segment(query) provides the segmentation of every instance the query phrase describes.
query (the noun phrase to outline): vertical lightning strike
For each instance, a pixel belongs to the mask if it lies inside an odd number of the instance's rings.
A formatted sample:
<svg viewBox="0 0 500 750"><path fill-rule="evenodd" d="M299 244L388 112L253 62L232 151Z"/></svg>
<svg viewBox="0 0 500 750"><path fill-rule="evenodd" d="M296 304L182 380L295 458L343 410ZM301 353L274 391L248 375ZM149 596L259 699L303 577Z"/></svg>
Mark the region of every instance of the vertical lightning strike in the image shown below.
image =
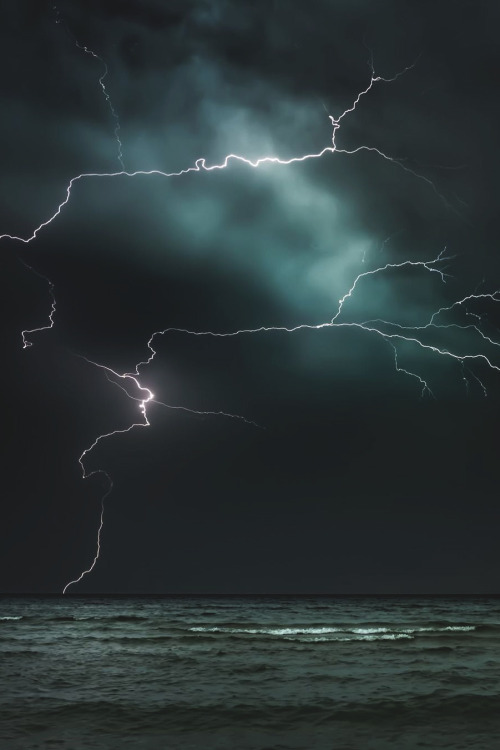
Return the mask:
<svg viewBox="0 0 500 750"><path fill-rule="evenodd" d="M108 488L101 500L100 522L97 534L97 549L91 565L81 573L79 577L68 582L63 589L64 595L69 587L78 583L93 570L100 556L101 538L104 520L104 505L105 501L113 489L113 482L109 474L104 469L97 469L90 472L86 471L84 459L102 440L120 434L128 433L136 427L146 427L150 425L147 414L147 406L154 398L153 393L147 388L142 386L134 376L127 374L120 374L109 368L82 357L87 362L105 371L107 376L111 375L126 382L130 380L141 393L146 394L141 398L131 397L123 386L119 385L129 396L139 403L139 410L143 418L142 422L134 422L126 428L115 430L99 435L90 446L84 449L78 460L81 467L83 480L99 474L104 476L108 483Z"/></svg>
<svg viewBox="0 0 500 750"><path fill-rule="evenodd" d="M98 81L107 105L115 122L114 135L118 150L117 158L122 169L125 170L123 159L123 145L120 138L121 125L119 117L114 107L110 96L104 82L108 75L109 71L108 66L104 59L88 47L79 43L63 20L57 6L53 6L56 15L55 24L62 24L65 30L75 44L77 48L84 52L98 61L103 67L103 72L99 78Z"/></svg>
<svg viewBox="0 0 500 750"><path fill-rule="evenodd" d="M63 590L63 595L69 587L79 582L93 570L100 556L101 544L101 537L104 521L104 510L105 502L113 488L113 482L109 474L104 469L97 469L87 473L85 468L84 459L100 442L106 438L129 432L136 427L150 427L147 411L148 405L152 403L174 410L179 410L201 416L220 416L240 420L249 425L259 427L257 423L242 416L221 411L202 411L180 406L172 406L156 399L150 389L142 385L135 374L127 373L119 373L107 366L95 362L83 356L78 355L89 364L99 368L104 372L108 381L122 390L129 399L138 403L139 411L143 417L143 421L131 424L126 428L114 430L98 436L89 447L84 450L79 458L83 480L99 474L103 475L108 483L108 488L101 500L100 520L97 535L96 553L90 566L81 573L79 577L67 583ZM136 389L146 396L139 397L132 395L126 386L131 382Z"/></svg>
<svg viewBox="0 0 500 750"><path fill-rule="evenodd" d="M104 523L104 505L105 501L113 489L113 481L107 472L103 470L96 470L87 475L84 473L83 477L84 479L97 474L102 474L106 479L109 487L101 499L101 507L99 525L97 533L97 546L94 558L89 568L84 570L77 579L69 581L63 588L62 593L66 594L67 589L71 586L81 581L85 575L89 574L94 568L100 556L101 546L101 535Z"/></svg>
<svg viewBox="0 0 500 750"><path fill-rule="evenodd" d="M75 41L76 46L87 54L91 56L102 64L104 70L102 74L99 78L99 84L112 116L114 118L115 122L114 134L118 151L117 158L123 172L125 169L123 158L123 145L120 138L121 125L119 117L114 107L111 99L104 82L109 72L107 63L97 54L86 46L81 44L77 41Z"/></svg>
<svg viewBox="0 0 500 750"><path fill-rule="evenodd" d="M23 349L29 348L34 344L27 338L29 333L30 334L52 329L54 325L54 317L56 310L56 300L54 292L54 285L50 279L36 270L24 261L22 261L23 265L32 273L42 279L48 284L49 294L51 301L51 308L48 317L49 322L47 325L38 327L33 329L27 329L22 331L21 333L23 345Z"/></svg>

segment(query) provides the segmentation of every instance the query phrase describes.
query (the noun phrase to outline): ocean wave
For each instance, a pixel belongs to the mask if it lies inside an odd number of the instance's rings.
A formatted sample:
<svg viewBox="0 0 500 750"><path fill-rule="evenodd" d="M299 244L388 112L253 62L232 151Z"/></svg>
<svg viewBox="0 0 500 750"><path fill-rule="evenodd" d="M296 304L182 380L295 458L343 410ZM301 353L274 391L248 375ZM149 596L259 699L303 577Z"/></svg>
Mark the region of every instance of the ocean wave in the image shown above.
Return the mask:
<svg viewBox="0 0 500 750"><path fill-rule="evenodd" d="M401 628L400 632L409 633L433 633L456 632L469 632L477 630L477 626L473 625L447 625L449 626L437 627L428 626L409 628Z"/></svg>
<svg viewBox="0 0 500 750"><path fill-rule="evenodd" d="M150 617L146 615L112 615L108 616L96 615L92 615L74 616L74 620L101 620L107 622L140 622L150 620Z"/></svg>
<svg viewBox="0 0 500 750"><path fill-rule="evenodd" d="M97 624L101 623L105 625L116 623L131 623L148 621L151 617L140 615L72 615L68 614L64 615L41 615L5 616L0 616L0 621L23 620L31 624L87 622L91 624Z"/></svg>
<svg viewBox="0 0 500 750"><path fill-rule="evenodd" d="M239 627L217 626L210 627L204 626L189 627L189 632L203 632L226 633L262 634L269 635L283 635L306 634L321 634L338 632L342 632L341 628L333 627L290 628L292 627L272 628L255 628Z"/></svg>
<svg viewBox="0 0 500 750"><path fill-rule="evenodd" d="M32 647L33 648L15 648L9 647L7 648L2 648L1 652L1 659L4 661L11 657L17 659L21 656L27 656L31 657L35 654L41 654L42 652L40 649Z"/></svg>
<svg viewBox="0 0 500 750"><path fill-rule="evenodd" d="M289 639L294 636L316 636L313 640L323 640L317 636L333 636L338 640L347 640L341 636L349 636L348 640L358 640L374 638L382 639L411 638L418 635L448 633L466 633L475 631L478 627L474 625L417 626L411 627L396 626L390 627L383 626L373 627L317 626L308 627L304 626L292 627L229 627L225 625L217 626L194 626L189 628L189 632L196 633L209 633L231 635L250 635L281 636Z"/></svg>
<svg viewBox="0 0 500 750"><path fill-rule="evenodd" d="M330 642L334 641L339 642L365 641L388 640L413 640L415 636L403 633L382 633L378 634L359 635L348 637L338 637L334 638L322 637L317 637L310 639L299 639L301 638L294 639L288 638L288 640L298 640L304 642Z"/></svg>
<svg viewBox="0 0 500 750"><path fill-rule="evenodd" d="M151 619L147 616L141 615L122 615L83 615L61 616L49 618L47 619L62 621L66 620L100 622L108 623L115 622L141 622Z"/></svg>
<svg viewBox="0 0 500 750"><path fill-rule="evenodd" d="M196 729L200 731L221 728L263 724L272 729L285 728L300 722L312 722L315 727L326 721L332 727L337 721L378 725L386 724L393 726L395 717L401 722L434 722L476 719L495 719L498 715L498 698L496 694L471 692L451 695L442 689L425 694L368 701L336 700L325 698L313 701L293 701L284 704L277 701L248 700L231 704L211 701L199 706L180 701L170 702L160 706L146 706L132 702L117 703L113 701L73 701L69 703L58 703L49 698L44 706L39 703L37 709L23 711L23 730L28 731L43 724L48 726L68 724L86 726L91 723L94 731L118 731L131 735L142 736L146 729L154 725L155 731ZM18 706L3 706L0 718L7 722L18 717Z"/></svg>

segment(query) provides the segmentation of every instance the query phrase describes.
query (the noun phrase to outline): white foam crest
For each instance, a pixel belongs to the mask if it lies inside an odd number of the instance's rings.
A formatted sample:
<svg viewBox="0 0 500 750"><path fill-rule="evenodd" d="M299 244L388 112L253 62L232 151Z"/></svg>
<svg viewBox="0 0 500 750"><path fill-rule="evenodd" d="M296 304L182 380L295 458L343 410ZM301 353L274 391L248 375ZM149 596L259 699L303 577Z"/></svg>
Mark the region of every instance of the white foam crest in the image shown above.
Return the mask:
<svg viewBox="0 0 500 750"><path fill-rule="evenodd" d="M295 635L320 634L343 632L343 629L335 627L309 627L293 628L289 627L277 628L239 628L218 626L210 627L199 626L188 628L192 632L217 632L233 634L242 633L246 634Z"/></svg>
<svg viewBox="0 0 500 750"><path fill-rule="evenodd" d="M383 640L399 640L404 639L406 640L415 638L412 635L404 633L382 633L380 634L368 634L364 635L357 639L358 640L368 641ZM353 638L348 640L354 640Z"/></svg>
<svg viewBox="0 0 500 750"><path fill-rule="evenodd" d="M23 619L22 616L0 616L0 621L12 621L19 620Z"/></svg>
<svg viewBox="0 0 500 750"><path fill-rule="evenodd" d="M476 630L476 626L447 626L439 629L437 630L444 631L460 631L467 632Z"/></svg>
<svg viewBox="0 0 500 750"><path fill-rule="evenodd" d="M347 632L351 632L357 634L363 635L393 632L400 629L392 629L385 627L369 627L367 628L358 628L346 629Z"/></svg>
<svg viewBox="0 0 500 750"><path fill-rule="evenodd" d="M400 632L409 633L439 632L468 632L476 630L476 626L469 625L459 626L450 625L448 626L431 626L408 628L402 628Z"/></svg>
<svg viewBox="0 0 500 750"><path fill-rule="evenodd" d="M408 634L398 633L380 633L378 634L371 634L359 635L361 634L346 636L339 636L339 635L330 637L326 636L319 636L312 638L305 639L288 637L285 640L292 640L310 643L313 642L356 642L367 641L392 640L413 640L414 636Z"/></svg>
<svg viewBox="0 0 500 750"><path fill-rule="evenodd" d="M390 640L410 640L414 639L414 636L404 633L378 633L376 634L368 634L360 635L349 637L343 637L336 640L342 641L367 641Z"/></svg>
<svg viewBox="0 0 500 750"><path fill-rule="evenodd" d="M336 627L328 626L265 628L253 628L218 626L196 626L188 629L192 632L263 635L286 636L315 636L342 634L351 634L346 638L335 638L335 640L368 640L372 638L385 639L412 638L415 634L424 633L459 632L470 632L477 629L472 625L448 625L446 626L426 626L404 627L400 626L388 627L384 626L376 627ZM321 640L316 637L308 640Z"/></svg>

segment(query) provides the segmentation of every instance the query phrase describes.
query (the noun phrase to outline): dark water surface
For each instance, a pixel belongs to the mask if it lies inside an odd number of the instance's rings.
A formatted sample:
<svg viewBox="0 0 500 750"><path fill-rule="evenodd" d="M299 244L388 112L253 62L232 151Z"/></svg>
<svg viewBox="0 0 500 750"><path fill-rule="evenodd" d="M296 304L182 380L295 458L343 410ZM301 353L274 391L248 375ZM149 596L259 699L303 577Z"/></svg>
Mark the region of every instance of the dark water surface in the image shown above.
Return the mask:
<svg viewBox="0 0 500 750"><path fill-rule="evenodd" d="M445 748L488 750L500 747L500 599L483 597L417 598L234 597L112 598L6 598L0 600L0 750L23 750L57 748L63 750L137 748L148 750L272 750L335 750Z"/></svg>

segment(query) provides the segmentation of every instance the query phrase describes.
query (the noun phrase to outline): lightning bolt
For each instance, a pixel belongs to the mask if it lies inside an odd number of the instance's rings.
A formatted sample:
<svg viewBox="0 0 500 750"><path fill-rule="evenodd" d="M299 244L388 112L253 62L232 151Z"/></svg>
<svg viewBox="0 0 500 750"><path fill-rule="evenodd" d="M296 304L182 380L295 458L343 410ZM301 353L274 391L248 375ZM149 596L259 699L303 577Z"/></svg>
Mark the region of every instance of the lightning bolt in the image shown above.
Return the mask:
<svg viewBox="0 0 500 750"><path fill-rule="evenodd" d="M100 62L105 70L99 78L99 84L102 90L103 95L111 113L111 114L115 121L114 135L118 148L117 158L122 170L125 170L123 158L123 145L120 138L121 125L119 117L114 107L110 96L104 82L108 75L109 71L107 63L97 54L86 46L81 44L75 40L75 43L78 48Z"/></svg>
<svg viewBox="0 0 500 750"><path fill-rule="evenodd" d="M54 285L49 278L39 272L23 260L22 263L30 272L42 279L48 284L49 294L51 301L51 309L48 318L49 322L47 325L38 327L37 328L24 330L21 333L23 344L23 350L32 346L32 342L28 339L28 335L46 330L52 329L54 325L54 317L56 310L56 300L54 292Z"/></svg>
<svg viewBox="0 0 500 750"><path fill-rule="evenodd" d="M394 353L394 363L396 372L405 374L416 379L420 384L422 386L421 391L421 399L425 396L426 392L430 396L434 398L435 397L428 384L421 376L399 365L398 356L398 351L396 345L391 341L389 341L390 346L391 346Z"/></svg>
<svg viewBox="0 0 500 750"><path fill-rule="evenodd" d="M286 333L291 334L305 330L316 331L327 328L348 328L357 329L380 337L391 344L394 354L395 369L418 380L422 387L421 395L434 395L429 385L421 376L404 368L399 365L396 344L401 341L446 358L452 359L462 366L467 362L479 362L484 364L492 371L500 372L500 366L496 364L484 353L470 354L461 354L434 344L427 344L416 335L411 335L411 331L418 331L441 328L454 328L462 330L473 329L485 340L498 348L500 344L487 336L475 325L462 326L458 324L438 325L429 323L423 326L406 326L391 321L375 320L362 322L348 321L338 321L338 312L330 321L319 323L302 323L292 327L282 326L263 326L253 329L240 329L228 332L206 331L195 331L186 329L170 327L161 331L154 332L148 343L151 354L147 360L138 364L139 367L149 364L156 354L152 342L156 336L172 333L177 333L193 336L206 336L220 338L227 338L252 334L273 333ZM487 388L477 375L469 370L481 387L485 396L487 395ZM500 303L499 291L487 296ZM400 329L398 333L391 333L384 330L382 326ZM427 267L424 263L416 262L409 265ZM382 271L385 267L376 270Z"/></svg>
<svg viewBox="0 0 500 750"><path fill-rule="evenodd" d="M85 457L102 441L107 438L132 431L135 427L146 427L150 425L147 414L147 404L153 400L153 394L149 389L142 386L134 376L126 374L120 374L108 367L101 365L83 357L89 363L105 371L106 375L111 375L126 382L132 381L138 391L143 394L140 398L132 397L139 402L139 411L142 417L142 421L133 423L126 428L118 429L99 435L90 446L84 449L78 460L82 471L82 478L87 479L93 476L100 475L104 476L108 484L108 488L101 501L100 521L97 534L97 547L95 556L89 568L84 570L77 578L68 582L63 589L64 595L69 587L80 582L84 576L92 572L100 556L101 544L101 537L104 520L104 505L105 501L113 489L113 482L109 474L104 469L98 469L87 472L84 462ZM126 389L120 385L127 395L131 398Z"/></svg>
<svg viewBox="0 0 500 750"><path fill-rule="evenodd" d="M105 80L108 76L109 72L108 66L105 60L92 50L85 45L82 45L74 36L62 18L59 10L57 6L53 6L56 15L55 24L61 24L74 43L76 47L99 62L104 70L98 80L98 82L106 103L115 122L114 135L118 150L117 159L123 171L125 168L123 158L123 145L120 138L121 125L119 116L116 111L106 87Z"/></svg>
<svg viewBox="0 0 500 750"><path fill-rule="evenodd" d="M406 326L393 321L377 319L360 322L339 320L346 303L353 295L360 281L388 271L406 268L420 269L430 274L438 274L441 282L445 284L447 275L439 264L450 259L443 250L434 259L426 261L405 261L398 263L389 263L375 269L361 273L356 277L350 288L339 300L337 310L329 321L317 323L302 323L292 327L280 326L263 326L226 332L208 331L196 331L173 327L154 332L150 338L147 345L151 354L146 360L139 362L136 368L137 376L140 368L151 363L158 352L153 347L154 338L170 333L177 333L193 336L206 336L218 338L224 338L275 332L292 334L304 330L316 331L327 328L355 328L382 338L392 345L396 371L404 373L418 380L422 387L421 395L433 395L431 388L422 377L401 367L398 362L397 343L404 342L441 356L453 359L462 365L476 361L486 364L489 369L500 372L500 367L485 354L461 354L433 344L426 343L418 337L418 333L425 330L455 328L463 331L474 330L485 342L500 348L500 343L488 336L475 324L461 325L456 323L446 324L434 323L437 316L473 300L477 301L487 299L493 302L500 302L500 291L484 294L470 294L446 307L442 307L433 313L428 323L421 326ZM487 389L476 374L472 373L486 395ZM387 332L387 328L398 329L398 332Z"/></svg>
<svg viewBox="0 0 500 750"><path fill-rule="evenodd" d="M423 327L409 327L393 321L375 320L361 322L344 319L345 309L361 283L372 277L404 269L436 276L444 284L448 276L442 264L452 258L443 251L429 261L408 261L387 264L359 274L345 294L339 299L337 310L329 321L318 323L302 323L293 327L279 326L265 326L226 332L190 330L170 327L153 333L147 343L149 356L135 366L134 372L119 373L107 366L86 359L89 364L101 369L109 381L118 387L139 406L140 420L126 427L99 435L82 453L78 459L84 480L99 474L105 477L108 487L101 501L100 520L97 535L97 549L91 565L75 579L68 582L64 588L64 593L93 570L100 556L105 501L113 488L113 481L106 471L99 469L87 472L84 461L102 440L132 431L137 427L149 427L148 408L153 403L172 409L178 409L195 414L217 415L239 419L251 424L255 423L240 416L219 412L203 412L180 406L172 406L156 399L150 389L141 384L140 371L152 362L157 353L153 345L155 338L173 332L193 336L230 337L268 333L282 333L291 334L303 330L316 331L327 328L346 328L359 330L382 339L391 346L396 371L416 380L421 387L421 396L434 395L426 379L402 366L399 361L398 344L402 343L426 350L440 356L454 359L462 368L477 361L496 371L500 370L485 354L461 354L423 340L421 331L447 327L475 330L485 342L500 345L481 331L480 323L462 327L457 324L442 325L435 322L439 316L469 302L487 299L494 302L500 301L500 290L489 294L471 294L448 307L437 310ZM255 169L267 164L285 166L338 154L351 156L367 152L395 165L428 185L449 208L448 202L429 178L411 169L400 159L389 155L374 146L362 145L349 149L337 147L337 138L344 120L356 110L361 101L376 84L393 82L413 67L409 66L392 78L376 76L372 66L369 84L358 93L351 105L337 117L328 114L331 127L331 143L319 151L283 159L277 156L264 156L254 160L230 152L221 163L208 165L204 158L197 159L194 164L176 172L168 172L157 169L129 172L123 167L122 146L119 136L119 120L105 86L108 69L107 65L95 52L77 42L77 46L87 54L100 61L105 70L98 81L116 123L115 136L117 142L120 171L83 173L71 178L66 188L66 195L52 215L25 237L7 234L0 235L0 239L9 239L28 244L34 241L43 229L56 220L70 200L74 185L81 181L101 179L130 178L155 175L167 178L178 178L191 173L211 172L228 168L234 161ZM478 381L486 395L486 388L475 373L471 373ZM49 319L52 327L55 302L53 297L53 308ZM35 331L23 331L23 341L28 345L25 335ZM131 394L131 389L139 392L140 396Z"/></svg>
<svg viewBox="0 0 500 750"><path fill-rule="evenodd" d="M402 160L388 155L376 147L361 145L353 149L345 149L337 147L336 138L344 118L355 111L362 97L369 93L375 84L382 82L389 83L394 81L413 67L413 64L391 78L376 76L373 71L368 86L359 93L351 106L338 117L328 116L332 127L331 145L325 147L318 152L305 154L285 159L275 156L266 156L253 160L240 155L229 153L220 164L207 165L205 158L198 158L194 164L176 172L166 172L158 169L148 170L138 170L131 172L125 170L103 173L98 172L82 173L70 179L66 189L66 196L58 206L53 215L36 227L30 235L23 237L7 234L0 235L0 240L5 239L15 240L27 244L33 241L43 229L52 223L61 213L70 200L73 187L77 182L91 179L146 176L160 176L166 178L181 177L191 173L209 172L228 168L231 162L237 162L242 163L254 169L266 164L274 164L284 166L321 158L328 154L340 154L352 156L364 152L376 154L381 158L396 165L414 177L427 183L449 208L450 206L446 199L438 190L434 183L426 176L416 172L404 164Z"/></svg>
<svg viewBox="0 0 500 750"><path fill-rule="evenodd" d="M105 501L113 489L113 482L110 476L105 470L99 469L94 471L89 474L85 474L85 469L82 464L83 470L83 477L84 479L97 474L101 474L105 477L108 484L108 489L102 497L101 500L101 506L98 530L97 533L97 547L95 555L91 565L80 574L78 578L70 581L64 586L62 593L65 595L69 587L78 583L88 574L92 572L100 556L101 546L101 538L104 522L104 505ZM81 464L83 453L79 460Z"/></svg>
<svg viewBox="0 0 500 750"><path fill-rule="evenodd" d="M172 410L178 410L200 416L220 416L240 420L248 425L259 427L257 423L242 416L221 411L202 411L181 406L171 405L155 399L154 395L151 390L140 383L138 377L131 373L120 373L107 366L93 361L82 355L77 355L89 364L101 369L104 373L108 381L122 390L128 398L136 402L142 418L140 422L134 422L126 428L113 430L98 436L91 445L84 449L78 460L82 471L82 478L87 479L97 475L103 475L109 485L101 500L101 507L99 525L97 533L97 539L96 552L91 564L87 569L83 570L77 578L68 582L63 589L64 595L69 587L78 583L88 574L92 572L100 557L101 539L104 521L104 510L105 502L113 488L113 482L109 474L104 469L98 469L88 472L85 467L84 460L96 447L102 441L108 438L131 432L134 428L150 426L147 409L149 404L156 404ZM128 385L135 385L135 390L140 392L142 396L135 396L129 391Z"/></svg>

